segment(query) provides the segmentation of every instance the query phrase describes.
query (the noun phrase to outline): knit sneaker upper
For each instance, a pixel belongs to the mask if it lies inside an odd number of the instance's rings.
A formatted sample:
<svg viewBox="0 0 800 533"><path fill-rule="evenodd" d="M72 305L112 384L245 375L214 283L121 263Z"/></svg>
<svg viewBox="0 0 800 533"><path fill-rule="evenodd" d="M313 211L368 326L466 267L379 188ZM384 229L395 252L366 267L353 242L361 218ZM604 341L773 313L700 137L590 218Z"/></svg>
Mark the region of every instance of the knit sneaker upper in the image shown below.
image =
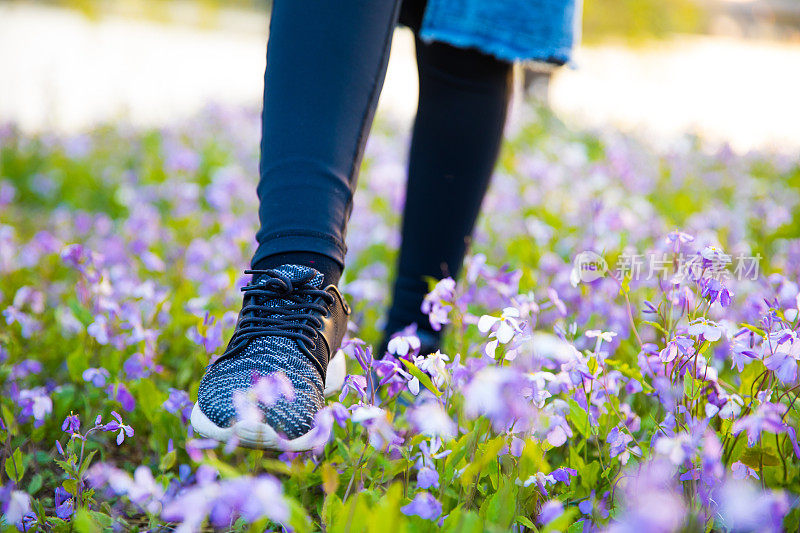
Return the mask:
<svg viewBox="0 0 800 533"><path fill-rule="evenodd" d="M234 391L247 389L252 385L254 377L280 372L286 375L294 387L294 398L281 397L271 407L261 406L267 423L290 439L303 435L312 428L315 414L325 405L323 396L325 373L328 359L337 348L345 328L337 327L332 339L322 339L323 317L331 316L346 323L347 308L336 290L322 290L323 275L311 267L296 265L285 265L266 271L248 271L254 274L251 283L242 289L245 293L243 307L233 336L224 354L209 366L199 386L198 403L201 411L219 427L228 427L237 419L232 396Z"/></svg>

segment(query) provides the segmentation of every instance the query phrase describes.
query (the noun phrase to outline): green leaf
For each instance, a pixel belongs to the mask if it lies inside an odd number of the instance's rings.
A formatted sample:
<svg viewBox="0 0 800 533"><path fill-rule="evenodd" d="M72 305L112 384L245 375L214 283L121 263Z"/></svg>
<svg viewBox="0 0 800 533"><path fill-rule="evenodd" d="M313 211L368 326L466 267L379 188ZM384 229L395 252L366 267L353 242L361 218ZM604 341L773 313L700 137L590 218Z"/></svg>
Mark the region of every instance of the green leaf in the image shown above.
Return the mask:
<svg viewBox="0 0 800 533"><path fill-rule="evenodd" d="M6 405L2 405L0 411L2 414L2 419L4 424L7 429L9 436L15 436L17 433L18 425L17 427L16 419L13 414L10 410Z"/></svg>
<svg viewBox="0 0 800 533"><path fill-rule="evenodd" d="M549 532L562 532L567 530L571 532L574 530L569 526L573 525L574 516L578 513L578 509L574 507L566 507L564 513L557 517L540 529L540 531Z"/></svg>
<svg viewBox="0 0 800 533"><path fill-rule="evenodd" d="M643 324L646 324L651 326L658 330L660 332L667 337L669 337L669 335L667 331L659 324L655 322L649 321L642 321Z"/></svg>
<svg viewBox="0 0 800 533"><path fill-rule="evenodd" d="M69 493L73 495L77 495L77 483L75 479L67 479L62 482L62 487Z"/></svg>
<svg viewBox="0 0 800 533"><path fill-rule="evenodd" d="M598 461L594 461L586 465L580 476L581 484L590 491L595 488L601 469L600 465Z"/></svg>
<svg viewBox="0 0 800 533"><path fill-rule="evenodd" d="M402 483L393 483L376 504L372 510L370 519L368 523L368 533L383 533L388 531L397 532L406 530L406 521L405 516L401 514L400 510L403 493L403 488Z"/></svg>
<svg viewBox="0 0 800 533"><path fill-rule="evenodd" d="M590 427L587 413L574 399L570 398L568 402L570 409L570 420L574 428L578 430L584 437L588 437L590 434Z"/></svg>
<svg viewBox="0 0 800 533"><path fill-rule="evenodd" d="M153 381L149 380L138 380L131 388L137 401L137 406L145 415L151 423L155 422L156 415L162 412L162 407L163 403L166 399L166 395L157 388Z"/></svg>
<svg viewBox="0 0 800 533"><path fill-rule="evenodd" d="M289 524L292 530L298 533L305 533L311 531L311 521L305 510L298 502L293 499L288 499L290 511Z"/></svg>
<svg viewBox="0 0 800 533"><path fill-rule="evenodd" d="M75 514L72 520L73 526L78 533L98 533L109 529L113 522L111 517L103 513L84 509L78 509Z"/></svg>
<svg viewBox="0 0 800 533"><path fill-rule="evenodd" d="M461 508L457 508L450 513L444 522L442 530L447 532L458 533L482 533L487 530L482 519L478 514L473 511L465 510Z"/></svg>
<svg viewBox="0 0 800 533"><path fill-rule="evenodd" d="M330 494L335 492L339 485L339 475L335 467L328 462L322 464L321 473L323 484L323 489L326 494Z"/></svg>
<svg viewBox="0 0 800 533"><path fill-rule="evenodd" d="M520 524L534 531L538 531L536 527L532 521L528 518L520 515L515 518L515 521Z"/></svg>
<svg viewBox="0 0 800 533"><path fill-rule="evenodd" d="M625 275L622 280L620 284L620 294L624 295L630 293L630 284L631 278L629 275Z"/></svg>
<svg viewBox="0 0 800 533"><path fill-rule="evenodd" d="M698 354L702 356L707 350L711 344L709 341L705 340L698 350Z"/></svg>
<svg viewBox="0 0 800 533"><path fill-rule="evenodd" d="M87 454L79 468L79 478L82 478L84 474L91 464L92 461L98 450L93 450Z"/></svg>
<svg viewBox="0 0 800 533"><path fill-rule="evenodd" d="M452 447L453 452L445 459L445 468L456 467L459 463L473 446L478 437L477 433L473 430L468 433L462 435Z"/></svg>
<svg viewBox="0 0 800 533"><path fill-rule="evenodd" d="M92 519L89 511L85 509L78 509L72 519L72 524L75 530L79 533L99 533L99 529Z"/></svg>
<svg viewBox="0 0 800 533"><path fill-rule="evenodd" d="M739 325L759 335L763 338L764 337L766 337L766 333L761 329L755 326L750 325L750 324L743 323Z"/></svg>
<svg viewBox="0 0 800 533"><path fill-rule="evenodd" d="M90 310L80 304L76 298L72 298L67 302L70 308L77 319L86 327L94 322L94 318Z"/></svg>
<svg viewBox="0 0 800 533"><path fill-rule="evenodd" d="M88 367L88 357L83 347L79 347L66 356L66 364L71 379L75 382L82 382L82 374Z"/></svg>
<svg viewBox="0 0 800 533"><path fill-rule="evenodd" d="M763 462L763 466L776 466L780 464L779 459L771 450L765 449L759 446L753 446L755 447L745 449L739 458L740 461L749 467L758 470Z"/></svg>
<svg viewBox="0 0 800 533"><path fill-rule="evenodd" d="M25 467L23 463L23 458L21 450L17 447L10 457L7 458L5 462L5 471L9 478L17 483L21 481L24 475Z"/></svg>
<svg viewBox="0 0 800 533"><path fill-rule="evenodd" d="M418 379L423 386L439 398L442 394L432 382L429 376L423 372L411 362L404 359L399 359L406 367L410 374Z"/></svg>
<svg viewBox="0 0 800 533"><path fill-rule="evenodd" d="M461 479L462 486L467 487L476 477L480 478L480 474L483 470L485 466L495 459L499 451L504 446L504 437L497 437L487 442L484 446L479 448L474 461L468 465L462 474Z"/></svg>
<svg viewBox="0 0 800 533"><path fill-rule="evenodd" d="M35 495L41 488L43 484L43 478L41 474L37 473L32 477L30 482L28 486L27 492L31 495Z"/></svg>
<svg viewBox="0 0 800 533"><path fill-rule="evenodd" d="M487 499L481 509L485 514L487 522L504 530L510 526L514 519L516 510L514 505L509 504L516 501L517 487L511 479L506 478L498 490Z"/></svg>
<svg viewBox="0 0 800 533"><path fill-rule="evenodd" d="M176 450L173 449L164 455L161 459L159 466L160 471L164 472L172 468L176 461Z"/></svg>

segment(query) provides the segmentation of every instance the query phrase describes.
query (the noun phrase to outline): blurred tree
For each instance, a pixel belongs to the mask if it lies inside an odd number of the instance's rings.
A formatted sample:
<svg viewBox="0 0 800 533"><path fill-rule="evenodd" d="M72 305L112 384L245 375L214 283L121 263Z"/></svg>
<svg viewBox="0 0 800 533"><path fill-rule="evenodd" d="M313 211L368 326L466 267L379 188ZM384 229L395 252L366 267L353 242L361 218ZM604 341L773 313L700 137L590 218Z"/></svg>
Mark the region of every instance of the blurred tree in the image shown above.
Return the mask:
<svg viewBox="0 0 800 533"><path fill-rule="evenodd" d="M629 43L641 42L654 38L662 38L674 32L691 33L705 31L708 27L708 7L699 0L584 0L583 41L590 43L612 39L622 39ZM116 14L174 23L186 21L187 10L195 14L190 23L213 26L221 9L227 8L250 9L264 13L269 11L271 0L38 0L42 3L57 5L77 10L92 18L108 14Z"/></svg>
<svg viewBox="0 0 800 533"><path fill-rule="evenodd" d="M707 13L701 4L692 0L586 0L584 4L583 41L590 43L616 38L631 42L641 42L654 38L662 38L672 33L697 33L705 30L707 26Z"/></svg>

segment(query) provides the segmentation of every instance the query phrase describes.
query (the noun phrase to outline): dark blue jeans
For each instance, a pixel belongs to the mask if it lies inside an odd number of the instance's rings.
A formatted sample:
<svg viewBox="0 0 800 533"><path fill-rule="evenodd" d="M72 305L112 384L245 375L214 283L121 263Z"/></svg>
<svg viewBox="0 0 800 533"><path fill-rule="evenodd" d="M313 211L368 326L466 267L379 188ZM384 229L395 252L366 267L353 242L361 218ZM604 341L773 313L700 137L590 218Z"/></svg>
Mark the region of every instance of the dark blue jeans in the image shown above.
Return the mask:
<svg viewBox="0 0 800 533"><path fill-rule="evenodd" d="M317 0L274 0L271 20L263 109L259 193L261 226L256 238L259 244L252 263L271 255L294 251L321 253L344 266L346 226L351 213L359 166L384 78L393 32L399 18L399 0L339 0L330 3ZM424 328L427 322L418 308L426 289L424 277L457 276L499 151L511 82L511 65L473 49L461 49L441 43L424 43L417 38L417 59L420 82L420 96L410 152L407 196L403 219L403 240L390 322L396 325L418 322ZM404 8L404 22L416 30L419 25L406 21L420 20L424 2L408 0Z"/></svg>

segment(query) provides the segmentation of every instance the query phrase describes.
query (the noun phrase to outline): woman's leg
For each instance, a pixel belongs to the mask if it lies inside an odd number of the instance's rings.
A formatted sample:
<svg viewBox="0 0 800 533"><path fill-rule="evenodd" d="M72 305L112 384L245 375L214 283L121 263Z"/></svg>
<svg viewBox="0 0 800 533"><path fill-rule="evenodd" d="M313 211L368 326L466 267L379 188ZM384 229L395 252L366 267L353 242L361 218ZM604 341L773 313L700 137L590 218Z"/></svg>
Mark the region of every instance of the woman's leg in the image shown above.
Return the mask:
<svg viewBox="0 0 800 533"><path fill-rule="evenodd" d="M350 215L359 165L385 75L393 32L398 16L399 0L338 0L334 3L311 0L275 0L272 8L263 104L260 179L258 187L260 228L257 235L258 247L252 261L254 268L265 269L288 263L305 264L323 272L327 283L337 283L343 267L346 248L344 240L346 225Z"/></svg>
<svg viewBox="0 0 800 533"><path fill-rule="evenodd" d="M261 226L257 236L259 247L252 262L256 271L244 291L243 304L235 330L225 352L208 366L198 388L198 400L191 414L192 427L201 436L227 441L235 436L244 446L299 451L321 445L310 432L327 393L341 386L346 374L345 359L336 355L347 328L349 309L335 285L343 267L345 227L350 214L357 170L384 76L397 12L397 0L274 0L265 79L259 213ZM270 405L259 403L261 417L242 419L234 400L238 392L249 389L255 379L272 377L279 372L292 384L293 394L280 396Z"/></svg>
<svg viewBox="0 0 800 533"><path fill-rule="evenodd" d="M416 41L419 78L419 101L409 156L407 194L403 216L402 239L397 276L393 293L393 301L385 331L389 335L414 322L422 329L431 329L427 318L419 309L427 289L424 276L439 278L458 275L477 216L499 153L509 97L512 89L512 65L473 49L461 49L442 43L424 43L418 37Z"/></svg>

